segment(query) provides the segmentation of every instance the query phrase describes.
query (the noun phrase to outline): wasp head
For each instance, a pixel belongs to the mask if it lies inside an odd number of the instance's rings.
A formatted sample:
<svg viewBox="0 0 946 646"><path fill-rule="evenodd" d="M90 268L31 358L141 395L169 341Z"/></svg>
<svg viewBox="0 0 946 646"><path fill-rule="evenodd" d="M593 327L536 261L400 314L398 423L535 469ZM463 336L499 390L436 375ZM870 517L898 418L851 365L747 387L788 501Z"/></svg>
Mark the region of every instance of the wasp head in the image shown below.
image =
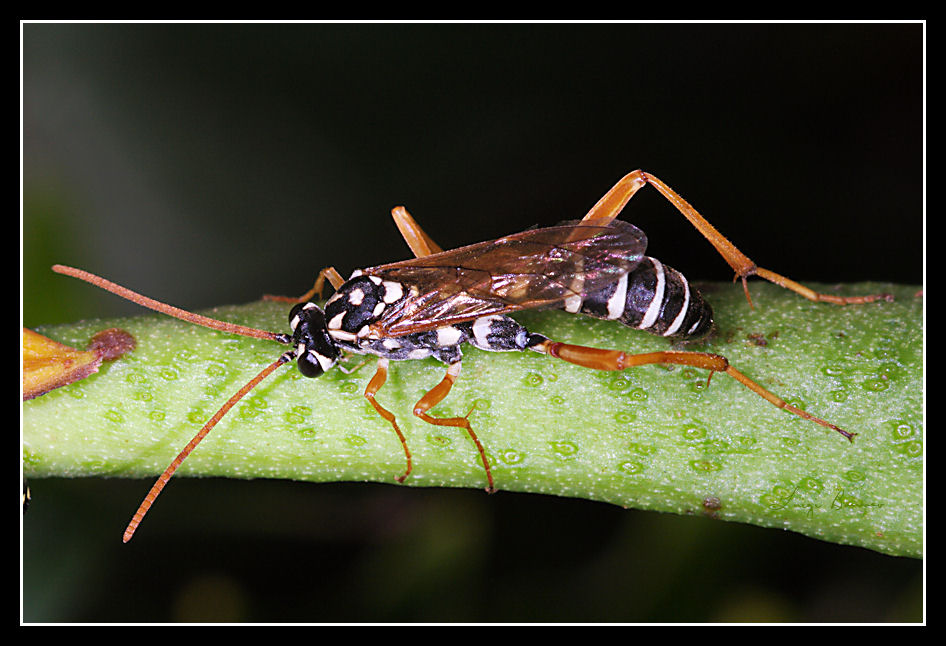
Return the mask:
<svg viewBox="0 0 946 646"><path fill-rule="evenodd" d="M313 303L299 303L292 308L289 315L289 322L292 332L292 344L296 349L297 365L303 376L313 378L318 377L334 366L339 357L339 350L328 332L323 310Z"/></svg>

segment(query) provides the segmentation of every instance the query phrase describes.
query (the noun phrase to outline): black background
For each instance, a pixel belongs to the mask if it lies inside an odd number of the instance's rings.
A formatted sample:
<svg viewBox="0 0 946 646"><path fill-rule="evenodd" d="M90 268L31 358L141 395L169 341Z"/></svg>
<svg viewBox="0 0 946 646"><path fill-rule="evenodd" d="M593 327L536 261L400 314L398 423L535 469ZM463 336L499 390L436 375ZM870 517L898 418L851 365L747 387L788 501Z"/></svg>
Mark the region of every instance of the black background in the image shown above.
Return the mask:
<svg viewBox="0 0 946 646"><path fill-rule="evenodd" d="M408 257L388 211L403 203L444 249L582 215L616 180L635 167L647 169L676 189L759 264L799 280L923 282L924 25L917 24L25 24L23 30L23 316L26 326L138 312L137 308L48 272L54 261L81 266L188 309L255 300L262 293L302 293L324 265L350 270ZM268 621L908 621L922 618L922 564L772 530L633 511L583 501L466 491L423 491L379 485L313 485L273 482L181 481L149 519L148 534L123 547L118 536L148 484L134 481L37 481L24 535L24 618L30 621L166 621L196 619ZM695 280L729 280L730 268L654 190L645 187L622 215L647 231L651 252Z"/></svg>

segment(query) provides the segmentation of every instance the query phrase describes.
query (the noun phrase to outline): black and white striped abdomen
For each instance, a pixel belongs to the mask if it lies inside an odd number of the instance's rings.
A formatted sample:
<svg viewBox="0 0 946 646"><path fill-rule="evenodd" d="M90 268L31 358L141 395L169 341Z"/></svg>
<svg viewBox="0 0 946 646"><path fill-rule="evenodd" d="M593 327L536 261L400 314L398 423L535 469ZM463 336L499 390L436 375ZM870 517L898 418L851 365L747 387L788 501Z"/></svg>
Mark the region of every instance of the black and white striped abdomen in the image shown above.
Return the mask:
<svg viewBox="0 0 946 646"><path fill-rule="evenodd" d="M644 257L636 268L618 281L592 293L585 294L580 301L576 298L566 301L565 310L574 313L582 313L598 318L618 321L630 327L669 337L698 337L707 333L712 327L712 309L681 273L651 257Z"/></svg>

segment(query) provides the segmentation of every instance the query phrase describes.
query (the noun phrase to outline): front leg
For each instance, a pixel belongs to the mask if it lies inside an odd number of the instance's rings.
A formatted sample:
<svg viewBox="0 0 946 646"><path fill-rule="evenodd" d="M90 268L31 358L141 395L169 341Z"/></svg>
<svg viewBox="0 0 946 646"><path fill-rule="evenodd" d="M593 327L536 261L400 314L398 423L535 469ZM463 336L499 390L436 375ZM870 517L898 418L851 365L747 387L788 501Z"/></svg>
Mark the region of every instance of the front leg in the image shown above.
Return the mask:
<svg viewBox="0 0 946 646"><path fill-rule="evenodd" d="M377 371L370 381L364 393L364 396L374 408L376 412L391 424L402 444L406 459L407 466L406 470L402 475L395 478L396 482L403 483L406 478L412 471L412 456L407 444L406 439L398 425L394 414L383 407L376 401L375 396L387 379L388 367L389 361L385 358L379 358Z"/></svg>

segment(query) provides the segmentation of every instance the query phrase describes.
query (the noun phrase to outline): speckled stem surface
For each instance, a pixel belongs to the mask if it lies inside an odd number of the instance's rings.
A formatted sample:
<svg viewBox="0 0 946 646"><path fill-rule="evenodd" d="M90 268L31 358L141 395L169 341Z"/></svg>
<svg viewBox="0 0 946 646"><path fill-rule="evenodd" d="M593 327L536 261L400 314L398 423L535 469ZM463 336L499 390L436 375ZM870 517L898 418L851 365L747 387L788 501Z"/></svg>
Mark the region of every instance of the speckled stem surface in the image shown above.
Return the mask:
<svg viewBox="0 0 946 646"><path fill-rule="evenodd" d="M738 285L714 284L702 286L716 313L718 332L709 342L688 349L724 354L735 367L792 404L859 434L852 444L834 432L781 411L725 375L716 374L707 388L705 371L684 367L645 366L622 372L597 372L533 353L490 353L466 348L461 376L447 399L431 412L436 416L466 416L486 448L498 490L528 491L604 501L628 507L711 517L795 531L824 540L860 546L894 555L923 556L923 363L922 300L917 287L870 283L843 285L839 294L893 292L896 301L844 307L811 303L773 285L751 283L755 309L750 309ZM286 349L276 343L231 336L153 314L132 318L86 321L38 330L57 341L80 347L97 331L111 326L126 329L138 339L137 349L91 377L23 404L23 462L27 477L155 477L227 398ZM389 424L361 396L374 371L373 358L349 375L337 369L315 381L303 378L292 364L277 371L232 410L183 465L178 475L334 481L377 481L399 486L486 487L480 456L463 429L429 425L411 415L415 401L442 379L445 367L434 360L394 363L377 400L396 415L414 457L414 470L401 486L393 480L405 470L403 449ZM571 343L642 353L668 349L669 341L614 324L559 312L525 312L516 317L533 331ZM203 314L259 328L286 331L286 305L260 302L211 310ZM353 357L349 369L366 358Z"/></svg>

